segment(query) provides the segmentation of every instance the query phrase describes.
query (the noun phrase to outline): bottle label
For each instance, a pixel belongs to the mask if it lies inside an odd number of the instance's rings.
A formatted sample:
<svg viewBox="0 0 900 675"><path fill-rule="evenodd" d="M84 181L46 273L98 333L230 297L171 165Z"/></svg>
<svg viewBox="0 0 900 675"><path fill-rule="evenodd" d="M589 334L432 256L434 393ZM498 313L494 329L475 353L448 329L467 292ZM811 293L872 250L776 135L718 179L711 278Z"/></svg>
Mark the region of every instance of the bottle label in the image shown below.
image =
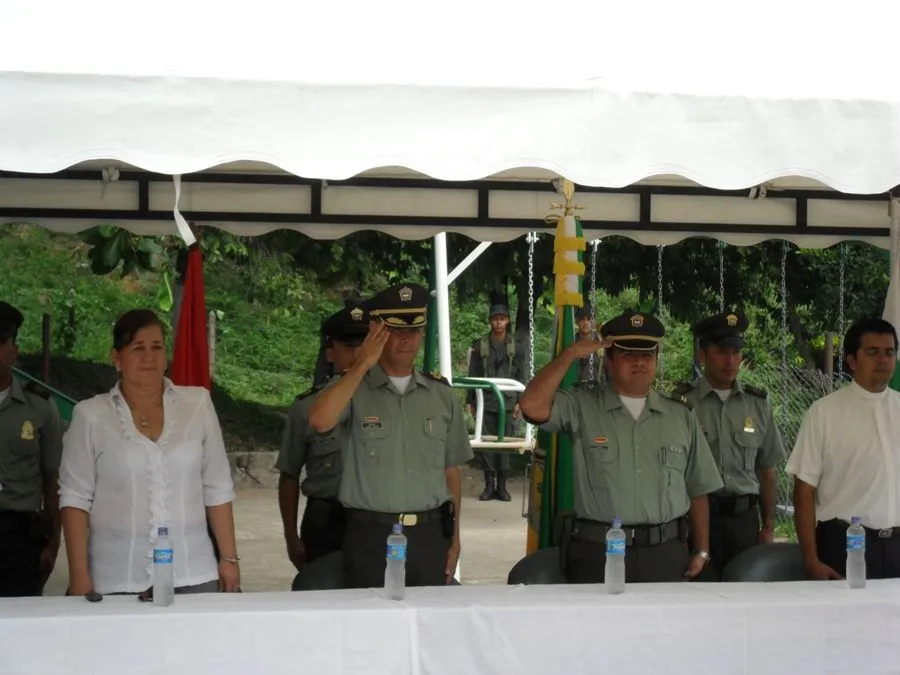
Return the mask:
<svg viewBox="0 0 900 675"><path fill-rule="evenodd" d="M406 561L406 545L394 544L389 544L387 547L387 556L388 560L393 560Z"/></svg>
<svg viewBox="0 0 900 675"><path fill-rule="evenodd" d="M173 564L173 549L154 549L153 554L153 564Z"/></svg>
<svg viewBox="0 0 900 675"><path fill-rule="evenodd" d="M626 547L624 540L607 540L606 545L606 551L607 555L624 556Z"/></svg>
<svg viewBox="0 0 900 675"><path fill-rule="evenodd" d="M865 535L857 534L847 535L847 551L865 551Z"/></svg>

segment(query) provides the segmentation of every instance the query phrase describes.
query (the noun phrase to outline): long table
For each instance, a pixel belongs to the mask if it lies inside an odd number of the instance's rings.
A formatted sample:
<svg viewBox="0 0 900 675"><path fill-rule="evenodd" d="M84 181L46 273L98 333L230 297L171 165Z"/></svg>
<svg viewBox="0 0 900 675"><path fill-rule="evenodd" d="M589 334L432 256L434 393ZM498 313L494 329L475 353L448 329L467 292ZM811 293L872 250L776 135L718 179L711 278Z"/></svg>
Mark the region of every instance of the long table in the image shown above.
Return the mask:
<svg viewBox="0 0 900 675"><path fill-rule="evenodd" d="M530 675L629 673L669 675L738 674L792 675L900 673L900 580L870 581L864 590L848 590L843 582L630 585L622 596L607 596L602 586L466 586L408 589L404 602L387 601L379 589L290 593L184 595L167 609L140 603L133 597L107 597L97 604L78 598L0 599L0 675Z"/></svg>

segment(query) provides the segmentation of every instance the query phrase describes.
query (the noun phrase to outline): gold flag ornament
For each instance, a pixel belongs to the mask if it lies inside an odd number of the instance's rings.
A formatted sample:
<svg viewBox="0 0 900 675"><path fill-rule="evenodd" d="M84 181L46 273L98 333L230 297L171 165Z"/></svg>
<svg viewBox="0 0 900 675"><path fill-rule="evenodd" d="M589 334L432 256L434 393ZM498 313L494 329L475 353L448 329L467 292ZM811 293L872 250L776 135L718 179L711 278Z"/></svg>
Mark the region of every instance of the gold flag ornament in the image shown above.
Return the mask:
<svg viewBox="0 0 900 675"><path fill-rule="evenodd" d="M583 304L583 298L580 286L580 282L585 272L585 264L579 260L579 253L586 251L586 244L573 211L584 208L574 203L574 183L566 179L561 179L559 189L566 201L562 204L551 203L551 210L562 210L564 215L550 214L545 219L545 223L557 225L554 240L554 261L553 270L555 277L555 286L554 303L556 307L571 306L580 308Z"/></svg>

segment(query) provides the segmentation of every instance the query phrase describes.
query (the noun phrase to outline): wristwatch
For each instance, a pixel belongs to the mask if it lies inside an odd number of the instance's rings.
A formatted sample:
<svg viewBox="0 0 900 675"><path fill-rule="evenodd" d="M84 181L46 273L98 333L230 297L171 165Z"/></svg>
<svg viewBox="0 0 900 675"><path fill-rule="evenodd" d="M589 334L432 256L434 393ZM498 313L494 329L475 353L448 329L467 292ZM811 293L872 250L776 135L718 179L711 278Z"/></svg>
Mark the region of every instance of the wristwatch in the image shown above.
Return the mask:
<svg viewBox="0 0 900 675"><path fill-rule="evenodd" d="M711 557L709 553L705 551L700 550L695 552L695 554L708 563L711 559Z"/></svg>

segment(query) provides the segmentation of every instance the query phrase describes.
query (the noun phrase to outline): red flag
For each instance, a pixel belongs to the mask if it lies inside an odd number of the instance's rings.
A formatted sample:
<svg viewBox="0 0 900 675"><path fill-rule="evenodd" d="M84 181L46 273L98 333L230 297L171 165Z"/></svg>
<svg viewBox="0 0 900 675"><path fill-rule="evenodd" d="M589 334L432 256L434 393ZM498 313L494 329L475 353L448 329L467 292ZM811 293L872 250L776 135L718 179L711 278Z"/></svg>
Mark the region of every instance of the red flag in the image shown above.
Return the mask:
<svg viewBox="0 0 900 675"><path fill-rule="evenodd" d="M211 388L205 295L203 278L202 255L199 246L194 246L189 251L170 374L173 384L184 386L202 386L210 390Z"/></svg>

